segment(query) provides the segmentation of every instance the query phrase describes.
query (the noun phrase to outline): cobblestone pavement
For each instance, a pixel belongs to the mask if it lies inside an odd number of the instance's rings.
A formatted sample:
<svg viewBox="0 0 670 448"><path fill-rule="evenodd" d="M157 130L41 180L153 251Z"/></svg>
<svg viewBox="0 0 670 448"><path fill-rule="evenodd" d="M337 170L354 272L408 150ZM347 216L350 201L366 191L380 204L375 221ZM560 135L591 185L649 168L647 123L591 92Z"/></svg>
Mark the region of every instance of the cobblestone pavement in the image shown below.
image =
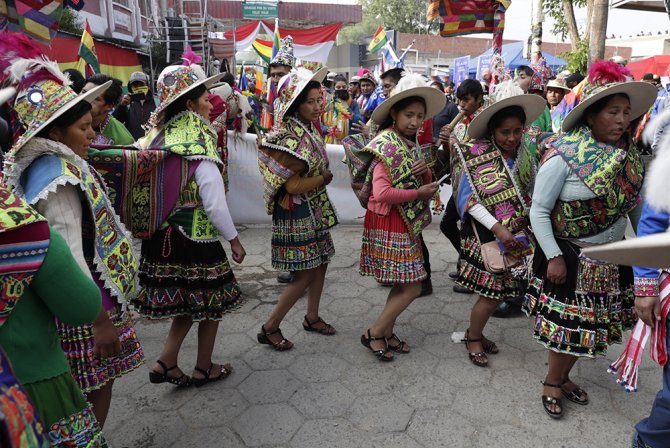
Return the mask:
<svg viewBox="0 0 670 448"><path fill-rule="evenodd" d="M572 378L589 392L591 403L584 407L566 401L566 414L561 421L553 421L542 411L540 383L546 372L546 352L532 337L531 322L526 317L490 320L485 333L500 346L500 354L489 357L490 368L478 368L469 362L464 345L451 342L452 332L465 330L474 296L453 293L447 272L455 268L456 254L434 224L423 233L432 256L434 295L417 299L399 319L397 332L413 346L410 355L397 355L393 363L380 363L359 343L360 335L377 318L389 290L358 274L361 226L338 226L333 233L337 253L328 271L320 314L339 331L330 337L304 332L300 325L305 312L305 298L298 302L281 327L284 335L296 344L293 350L281 353L256 343L256 335L282 289L270 264L270 232L267 226L249 226L239 234L248 254L243 266L233 267L248 302L237 313L226 315L221 323L213 356L214 362L231 362L235 370L231 377L219 383L178 391L171 386L149 384L147 372L160 352L170 321L140 321L135 325L147 357L147 364L116 382L112 407L104 430L114 448L173 447L368 447L408 448L423 447L629 447L634 424L648 413L662 375L644 354L640 393L625 393L605 368L621 351L623 346L613 346L606 358L578 361ZM197 332L193 328L184 343L179 365L189 374L195 362Z"/></svg>

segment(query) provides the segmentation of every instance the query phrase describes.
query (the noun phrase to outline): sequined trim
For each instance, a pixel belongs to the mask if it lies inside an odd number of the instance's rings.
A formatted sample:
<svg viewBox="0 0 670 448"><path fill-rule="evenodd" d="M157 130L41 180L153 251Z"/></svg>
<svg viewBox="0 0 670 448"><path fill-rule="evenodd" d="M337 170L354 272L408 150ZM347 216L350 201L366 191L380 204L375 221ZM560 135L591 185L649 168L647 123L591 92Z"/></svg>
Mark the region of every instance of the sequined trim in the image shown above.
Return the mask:
<svg viewBox="0 0 670 448"><path fill-rule="evenodd" d="M69 416L51 425L49 429L49 436L52 447L63 448L103 448L108 446L103 435L100 427L91 409L87 408L78 413Z"/></svg>
<svg viewBox="0 0 670 448"><path fill-rule="evenodd" d="M634 280L634 292L635 296L646 297L650 296L655 297L659 296L659 289L658 278L648 278L636 277Z"/></svg>

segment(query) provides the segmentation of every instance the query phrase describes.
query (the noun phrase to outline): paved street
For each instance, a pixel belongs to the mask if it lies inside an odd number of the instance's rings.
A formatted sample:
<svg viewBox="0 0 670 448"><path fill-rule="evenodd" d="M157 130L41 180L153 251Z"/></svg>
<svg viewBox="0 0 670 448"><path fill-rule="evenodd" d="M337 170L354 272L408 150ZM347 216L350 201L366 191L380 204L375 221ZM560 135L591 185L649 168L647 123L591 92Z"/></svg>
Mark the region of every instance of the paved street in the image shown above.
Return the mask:
<svg viewBox="0 0 670 448"><path fill-rule="evenodd" d="M149 384L148 371L161 349L170 321L149 322L141 319L136 326L148 363L117 382L105 432L113 448L178 447L367 447L410 448L421 447L629 447L633 424L647 414L660 383L660 371L645 352L640 381L642 390L634 395L625 392L606 371L607 365L623 350L615 345L606 358L579 361L572 378L589 392L591 403L583 407L566 401L566 414L561 421L553 421L542 411L540 383L546 372L546 352L533 338L528 318L491 319L485 334L499 345L501 354L489 356L490 368L478 368L469 362L464 345L452 343L452 332L466 330L474 296L453 294L447 272L455 268L456 254L434 224L423 233L432 256L434 295L416 300L400 318L397 333L413 347L410 355L397 355L394 363L380 363L359 343L360 336L378 314L389 290L358 274L361 226L338 226L333 233L337 253L329 269L322 301L321 316L339 331L330 337L305 332L300 325L305 313L305 299L300 300L281 327L284 335L296 344L293 350L281 353L256 343L256 335L282 289L270 264L270 232L267 226L248 226L239 235L248 253L243 266L233 267L248 302L236 313L225 316L221 324L214 354L214 362L231 362L236 372L220 383L178 391L171 386ZM195 362L197 333L194 327L185 342L179 364L189 374Z"/></svg>

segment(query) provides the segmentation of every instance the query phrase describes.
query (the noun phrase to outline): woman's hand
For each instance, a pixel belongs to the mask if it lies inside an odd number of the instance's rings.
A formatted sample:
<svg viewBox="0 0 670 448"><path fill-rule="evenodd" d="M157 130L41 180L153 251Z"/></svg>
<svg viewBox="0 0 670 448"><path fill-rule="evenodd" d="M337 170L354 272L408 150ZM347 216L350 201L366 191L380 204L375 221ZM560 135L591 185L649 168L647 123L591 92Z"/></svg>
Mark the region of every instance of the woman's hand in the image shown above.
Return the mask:
<svg viewBox="0 0 670 448"><path fill-rule="evenodd" d="M369 127L365 124L361 122L357 122L352 124L352 126L353 130L361 133L365 138L369 138Z"/></svg>
<svg viewBox="0 0 670 448"><path fill-rule="evenodd" d="M418 176L422 176L429 168L425 161L423 160L417 160L419 161L415 161L412 165L411 171L413 175Z"/></svg>
<svg viewBox="0 0 670 448"><path fill-rule="evenodd" d="M322 175L324 179L324 184L322 185L329 185L331 182L333 178L333 173L328 170L324 170L324 171L322 174Z"/></svg>
<svg viewBox="0 0 670 448"><path fill-rule="evenodd" d="M233 259L236 263L241 264L246 256L246 252L239 240L237 237L230 241L231 250Z"/></svg>
<svg viewBox="0 0 670 448"><path fill-rule="evenodd" d="M566 281L567 274L567 270L565 262L562 255L557 257L556 257L549 260L546 275L548 280L557 285L564 284Z"/></svg>
<svg viewBox="0 0 670 448"><path fill-rule="evenodd" d="M509 252L517 251L523 249L523 246L506 227L499 223L496 223L491 229L498 241L502 243Z"/></svg>
<svg viewBox="0 0 670 448"><path fill-rule="evenodd" d="M101 359L105 359L116 356L120 353L121 348L118 333L114 325L110 319L106 311L103 309L95 320L92 325L92 330L94 341L93 355Z"/></svg>
<svg viewBox="0 0 670 448"><path fill-rule="evenodd" d="M640 319L646 324L654 328L661 318L661 306L659 296L635 296L635 310L639 319Z"/></svg>
<svg viewBox="0 0 670 448"><path fill-rule="evenodd" d="M433 183L423 185L420 187L418 189L417 199L422 200L428 200L432 198L439 187L437 183L433 182Z"/></svg>

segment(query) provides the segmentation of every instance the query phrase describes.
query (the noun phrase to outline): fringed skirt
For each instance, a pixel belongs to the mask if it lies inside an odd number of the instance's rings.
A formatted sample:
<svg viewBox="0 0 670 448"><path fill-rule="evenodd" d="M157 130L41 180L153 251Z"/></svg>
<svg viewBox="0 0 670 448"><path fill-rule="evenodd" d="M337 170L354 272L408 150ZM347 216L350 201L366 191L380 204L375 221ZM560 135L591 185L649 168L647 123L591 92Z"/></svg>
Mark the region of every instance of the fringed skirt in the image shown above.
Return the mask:
<svg viewBox="0 0 670 448"><path fill-rule="evenodd" d="M70 326L57 321L57 326L62 348L69 363L71 374L83 392L87 393L101 388L109 382L126 374L133 370L144 362L144 354L128 312L122 314L118 305L106 312L118 332L120 343L120 354L114 357L102 359L94 355L94 338L91 324L79 326Z"/></svg>
<svg viewBox="0 0 670 448"><path fill-rule="evenodd" d="M219 241L205 243L192 241L171 226L159 231L149 240L142 242L142 258L139 276L141 288L137 298L132 301L138 312L147 319L164 319L184 315L190 316L194 321L211 320L220 320L223 315L240 307L243 301L240 288L232 271L224 249Z"/></svg>
<svg viewBox="0 0 670 448"><path fill-rule="evenodd" d="M557 240L567 267L566 283L558 286L546 280L548 262L540 247L536 249L533 265L533 276L528 286L524 308L526 313L535 317L534 336L540 344L551 350L576 356L592 357L605 354L610 343L621 343L623 331L634 325L634 296L632 290L633 279L632 268L614 265L590 259L583 256L578 246L564 240Z"/></svg>
<svg viewBox="0 0 670 448"><path fill-rule="evenodd" d="M455 282L481 296L491 299L500 301L507 298L516 297L520 294L520 282L510 271L500 274L491 273L486 270L481 253L481 246L474 232L471 222L475 222L480 240L483 244L495 240L493 233L477 222L468 217L463 223L461 231L461 251L458 263L458 276Z"/></svg>
<svg viewBox="0 0 670 448"><path fill-rule="evenodd" d="M303 202L299 204L295 204L291 210L284 209L281 205L276 204L272 217L272 237L271 241L272 251L271 257L273 268L282 271L299 271L312 269L324 264L328 264L335 252L333 241L329 231L316 231L314 219L307 202Z"/></svg>
<svg viewBox="0 0 670 448"><path fill-rule="evenodd" d="M427 278L421 247L420 238L412 239L409 234L406 225L396 207L392 207L390 213L385 216L379 215L369 210L366 211L360 258L360 274L364 276L373 276L378 283L414 283L419 282Z"/></svg>
<svg viewBox="0 0 670 448"><path fill-rule="evenodd" d="M42 419L46 425L45 431L49 438L52 447L65 448L95 448L108 447L96 418L78 386L72 379L68 372L53 378L24 385L26 390L35 404Z"/></svg>

